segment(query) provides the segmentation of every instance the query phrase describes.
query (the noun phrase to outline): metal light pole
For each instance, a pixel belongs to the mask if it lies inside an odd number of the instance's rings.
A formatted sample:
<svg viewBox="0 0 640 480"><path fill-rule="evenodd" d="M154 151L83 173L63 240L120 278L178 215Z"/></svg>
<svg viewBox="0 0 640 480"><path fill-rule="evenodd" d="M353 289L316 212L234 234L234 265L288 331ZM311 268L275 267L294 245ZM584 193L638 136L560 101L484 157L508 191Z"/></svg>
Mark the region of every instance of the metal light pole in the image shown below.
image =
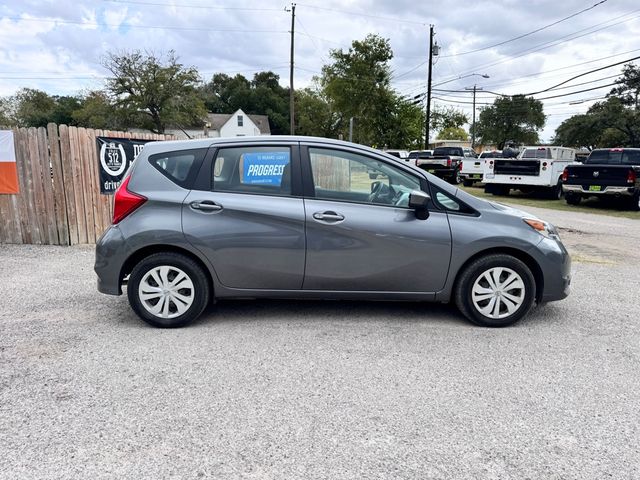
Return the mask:
<svg viewBox="0 0 640 480"><path fill-rule="evenodd" d="M294 103L294 41L295 19L295 12L296 4L292 2L291 7L291 31L290 54L290 134L295 135Z"/></svg>

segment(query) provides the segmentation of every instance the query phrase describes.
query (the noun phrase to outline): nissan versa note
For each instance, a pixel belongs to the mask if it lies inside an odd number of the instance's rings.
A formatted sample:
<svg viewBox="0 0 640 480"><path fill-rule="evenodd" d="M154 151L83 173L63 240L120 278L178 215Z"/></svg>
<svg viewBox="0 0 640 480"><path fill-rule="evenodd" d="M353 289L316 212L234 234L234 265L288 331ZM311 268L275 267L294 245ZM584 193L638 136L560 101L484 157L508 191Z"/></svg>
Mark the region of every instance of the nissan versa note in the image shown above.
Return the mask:
<svg viewBox="0 0 640 480"><path fill-rule="evenodd" d="M504 327L522 318L535 304L564 299L570 291L570 258L553 225L520 211L476 198L434 176L376 150L351 143L319 138L274 136L212 139L149 143L143 149L115 194L113 222L97 242L95 267L100 292L120 296L125 285L131 307L145 321L157 327L180 327L196 319L213 299L232 298L382 299L448 302L452 300L470 321L481 326Z"/></svg>

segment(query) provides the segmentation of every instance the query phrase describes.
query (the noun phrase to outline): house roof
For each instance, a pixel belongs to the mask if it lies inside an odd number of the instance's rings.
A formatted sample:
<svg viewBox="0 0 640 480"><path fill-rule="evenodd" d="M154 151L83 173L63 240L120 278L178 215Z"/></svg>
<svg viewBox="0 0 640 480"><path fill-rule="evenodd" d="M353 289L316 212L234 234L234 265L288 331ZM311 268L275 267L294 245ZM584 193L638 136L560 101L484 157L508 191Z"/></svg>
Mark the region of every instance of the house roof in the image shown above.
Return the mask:
<svg viewBox="0 0 640 480"><path fill-rule="evenodd" d="M207 121L211 125L210 129L219 131L222 127L232 116L236 115L236 113L230 114L223 114L209 113L207 116ZM261 134L271 134L270 129L268 115L244 114L249 117L258 128Z"/></svg>

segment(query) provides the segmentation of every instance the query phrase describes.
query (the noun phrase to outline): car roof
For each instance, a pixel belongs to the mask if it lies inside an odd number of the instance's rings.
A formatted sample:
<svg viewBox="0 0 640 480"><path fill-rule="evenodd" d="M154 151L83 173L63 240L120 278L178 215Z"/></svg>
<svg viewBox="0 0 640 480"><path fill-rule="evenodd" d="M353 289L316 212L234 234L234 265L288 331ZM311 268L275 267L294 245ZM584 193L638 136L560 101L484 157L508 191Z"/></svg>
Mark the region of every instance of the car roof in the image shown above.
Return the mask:
<svg viewBox="0 0 640 480"><path fill-rule="evenodd" d="M318 143L329 145L340 146L359 149L371 153L380 154L381 151L367 146L346 141L321 137L303 136L279 135L263 135L259 136L221 137L192 139L184 140L176 140L149 142L144 146L148 154L187 149L207 148L211 146L222 145L231 145L235 144L242 145L252 143L280 143L285 142Z"/></svg>

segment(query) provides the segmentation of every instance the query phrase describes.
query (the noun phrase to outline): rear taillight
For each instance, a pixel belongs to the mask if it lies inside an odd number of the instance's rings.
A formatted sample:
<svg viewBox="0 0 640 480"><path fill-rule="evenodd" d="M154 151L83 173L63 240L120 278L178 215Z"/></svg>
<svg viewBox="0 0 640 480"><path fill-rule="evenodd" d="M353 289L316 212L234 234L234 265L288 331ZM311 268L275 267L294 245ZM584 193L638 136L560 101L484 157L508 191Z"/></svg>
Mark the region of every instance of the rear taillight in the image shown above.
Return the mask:
<svg viewBox="0 0 640 480"><path fill-rule="evenodd" d="M464 169L463 168L463 162L460 162L460 170Z"/></svg>
<svg viewBox="0 0 640 480"><path fill-rule="evenodd" d="M569 179L568 178L569 173L567 168L566 167L563 171L561 178L562 181L565 182Z"/></svg>
<svg viewBox="0 0 640 480"><path fill-rule="evenodd" d="M627 183L630 184L635 184L635 183L637 179L637 175L635 171L636 170L629 170L627 178Z"/></svg>
<svg viewBox="0 0 640 480"><path fill-rule="evenodd" d="M148 198L128 190L129 181L131 177L127 176L115 192L114 199L114 208L113 219L112 221L114 225L118 223L146 202Z"/></svg>
<svg viewBox="0 0 640 480"><path fill-rule="evenodd" d="M452 162L451 158L448 158L447 161L447 167L451 167L452 163Z"/></svg>
<svg viewBox="0 0 640 480"><path fill-rule="evenodd" d="M489 163L489 168L492 169L493 169L494 165L492 164L494 163L493 160L490 160Z"/></svg>

